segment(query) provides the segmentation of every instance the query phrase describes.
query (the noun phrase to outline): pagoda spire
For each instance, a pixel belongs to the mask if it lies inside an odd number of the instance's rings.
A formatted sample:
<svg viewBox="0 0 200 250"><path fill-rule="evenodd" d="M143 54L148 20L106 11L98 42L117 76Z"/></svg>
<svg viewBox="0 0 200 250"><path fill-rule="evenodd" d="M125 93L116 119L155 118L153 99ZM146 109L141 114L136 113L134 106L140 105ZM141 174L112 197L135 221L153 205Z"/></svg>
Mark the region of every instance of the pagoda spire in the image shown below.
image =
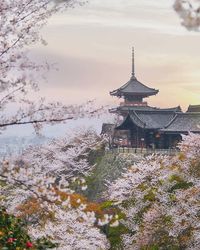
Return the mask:
<svg viewBox="0 0 200 250"><path fill-rule="evenodd" d="M132 71L130 80L122 86L121 87L110 92L111 95L114 96L123 97L126 101L130 102L135 103L137 104L138 102L142 103L142 99L150 96L155 95L160 91L155 89L147 86L138 81L135 75L135 54L134 47L132 47Z"/></svg>
<svg viewBox="0 0 200 250"><path fill-rule="evenodd" d="M135 56L134 47L132 47L132 78L135 78Z"/></svg>

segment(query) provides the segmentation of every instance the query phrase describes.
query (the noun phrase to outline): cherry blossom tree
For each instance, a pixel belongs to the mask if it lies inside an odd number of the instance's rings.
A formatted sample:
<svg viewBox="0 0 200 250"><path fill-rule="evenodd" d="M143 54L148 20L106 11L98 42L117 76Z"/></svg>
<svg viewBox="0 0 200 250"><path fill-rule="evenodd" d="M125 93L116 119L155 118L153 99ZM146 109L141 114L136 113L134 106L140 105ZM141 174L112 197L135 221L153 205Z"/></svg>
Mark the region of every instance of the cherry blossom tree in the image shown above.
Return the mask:
<svg viewBox="0 0 200 250"><path fill-rule="evenodd" d="M84 177L88 175L92 170L93 166L89 163L88 159L92 150L96 150L99 148L104 147L105 142L104 139L97 135L95 131L90 130L77 131L73 133L73 137L71 134L60 139L55 139L44 145L35 146L31 146L27 149L19 156L15 160L17 165L21 166L26 165L30 168L34 168L40 165L41 171L40 169L39 174L46 174L51 173L51 175L58 176L64 174L66 178L78 177Z"/></svg>
<svg viewBox="0 0 200 250"><path fill-rule="evenodd" d="M1 205L7 208L8 212L24 218L28 224L28 233L34 240L41 239L44 237L50 240L57 245L57 249L108 249L109 244L106 238L94 224L98 224L98 220L104 221L104 214L99 214L99 219L93 206L82 196L74 193L70 185L78 182L79 186L84 190L86 186L84 179L80 179L76 178L70 179L75 174L82 173L89 170L89 165L85 159L89 148L95 148L98 144L95 140L94 132L86 135L77 135L74 140L70 139L67 141L56 141L42 148L30 149L24 153L20 161L19 157L17 161L3 162L1 169L1 179L6 185L1 188Z"/></svg>
<svg viewBox="0 0 200 250"><path fill-rule="evenodd" d="M0 171L0 180L2 185L0 191L0 205L5 208L8 213L24 219L28 226L28 234L34 241L45 238L55 244L59 250L72 249L109 249L110 244L105 234L102 233L100 229L104 226L114 227L118 226L118 211L105 209L103 208L102 204L91 202L81 194L75 192L77 186L82 192L88 188L84 177L92 170L93 166L89 164L88 159L91 151L97 150L104 145L104 141L91 131L86 132L75 134L74 137L63 140L58 139L47 145L28 149L20 156L13 160L3 162Z"/></svg>
<svg viewBox="0 0 200 250"><path fill-rule="evenodd" d="M124 235L124 249L195 249L199 249L200 243L199 204L200 182L200 173L199 169L200 163L199 159L200 151L200 135L194 134L187 136L183 136L183 141L180 145L181 153L175 156L164 156L154 155L147 158L131 167L122 177L109 186L109 196L112 200L116 201L127 216L127 220L124 220L124 224L130 229L130 234Z"/></svg>
<svg viewBox="0 0 200 250"><path fill-rule="evenodd" d="M36 102L29 97L40 88L38 86L38 81L40 81L39 75L43 76L44 71L52 69L52 66L45 62L45 63L41 65L37 64L30 59L27 54L29 46L38 42L40 42L45 45L46 43L40 34L40 30L47 22L50 17L57 12L73 7L77 4L83 4L84 0L67 0L63 1L55 0L18 0L14 1L10 0L0 0L0 86L0 128L1 130L13 125L32 124L35 129L40 129L43 123L49 123L53 124L57 122L80 118L87 115L92 116L100 109L94 107L94 103L88 102L82 105L65 106L58 102L56 103L46 103L45 98L38 97ZM9 111L12 107L13 112L9 112Z"/></svg>
<svg viewBox="0 0 200 250"><path fill-rule="evenodd" d="M200 26L200 1L198 0L176 0L174 4L174 8L182 20L182 25L184 25L187 29L192 30L199 30Z"/></svg>

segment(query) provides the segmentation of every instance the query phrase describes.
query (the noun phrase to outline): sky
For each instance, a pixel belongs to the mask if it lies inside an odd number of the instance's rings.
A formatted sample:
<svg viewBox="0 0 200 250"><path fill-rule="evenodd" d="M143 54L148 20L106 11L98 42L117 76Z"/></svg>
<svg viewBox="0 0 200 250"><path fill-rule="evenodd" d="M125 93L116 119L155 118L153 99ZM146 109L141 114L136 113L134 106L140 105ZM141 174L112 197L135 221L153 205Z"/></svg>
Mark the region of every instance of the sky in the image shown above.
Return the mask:
<svg viewBox="0 0 200 250"><path fill-rule="evenodd" d="M116 106L120 101L110 96L109 92L121 86L129 80L131 71L131 47L135 46L136 74L137 78L146 85L161 90L158 95L147 100L150 105L161 107L167 107L181 105L185 110L189 104L200 104L200 73L199 69L200 63L200 33L188 31L180 25L181 20L172 8L173 0L89 0L87 4L81 7L76 7L60 14L53 16L41 33L48 43L46 47L38 45L31 49L31 55L38 60L46 60L56 64L58 71L51 71L47 76L47 82L40 83L42 94L47 96L52 100L60 100L66 103L80 103L86 100L95 98L99 102Z"/></svg>
<svg viewBox="0 0 200 250"><path fill-rule="evenodd" d="M199 69L200 65L200 33L188 31L181 25L181 20L172 8L174 0L88 0L88 3L83 6L77 6L64 12L56 14L51 18L46 26L41 30L41 34L48 44L46 47L38 44L30 48L30 56L37 61L47 61L56 65L59 71L53 70L46 74L47 81L40 81L41 95L46 96L48 100L61 101L66 104L82 103L87 100L95 99L98 103L114 107L118 105L120 100L109 95L109 92L123 85L130 79L131 71L131 50L133 45L135 49L136 76L138 80L150 87L155 88L160 90L159 94L153 97L147 99L149 105L159 107L172 107L181 105L185 111L189 104L200 104L200 73Z"/></svg>

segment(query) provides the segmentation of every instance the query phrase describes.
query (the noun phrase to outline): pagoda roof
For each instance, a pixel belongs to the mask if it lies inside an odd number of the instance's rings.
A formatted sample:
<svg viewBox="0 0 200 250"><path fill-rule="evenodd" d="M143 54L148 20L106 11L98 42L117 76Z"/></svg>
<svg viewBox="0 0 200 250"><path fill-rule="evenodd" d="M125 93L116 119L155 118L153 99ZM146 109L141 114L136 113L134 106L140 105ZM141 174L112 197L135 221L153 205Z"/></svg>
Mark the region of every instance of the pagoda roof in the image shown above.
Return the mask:
<svg viewBox="0 0 200 250"><path fill-rule="evenodd" d="M188 112L184 113L177 113L173 120L161 131L168 133L178 132L182 133L193 132L200 132L200 112Z"/></svg>
<svg viewBox="0 0 200 250"><path fill-rule="evenodd" d="M136 77L134 76L132 76L130 80L128 82L118 89L114 90L115 91L110 92L111 95L121 97L121 96L130 95L138 95L144 97L153 96L151 95L155 95L160 91L153 88L150 88L138 81Z"/></svg>
<svg viewBox="0 0 200 250"><path fill-rule="evenodd" d="M146 97L154 95L155 95L160 91L153 88L151 88L145 85L139 81L137 79L135 76L135 72L134 47L132 50L132 76L128 82L126 83L121 87L115 90L110 92L110 95L119 97L127 95L137 96Z"/></svg>

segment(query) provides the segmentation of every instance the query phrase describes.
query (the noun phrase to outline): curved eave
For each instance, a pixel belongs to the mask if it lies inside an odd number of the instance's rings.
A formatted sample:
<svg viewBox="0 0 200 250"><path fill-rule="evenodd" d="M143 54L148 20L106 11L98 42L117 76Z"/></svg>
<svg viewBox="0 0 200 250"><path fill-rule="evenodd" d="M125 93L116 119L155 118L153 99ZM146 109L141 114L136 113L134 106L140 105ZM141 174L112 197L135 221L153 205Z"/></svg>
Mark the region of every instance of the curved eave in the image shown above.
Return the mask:
<svg viewBox="0 0 200 250"><path fill-rule="evenodd" d="M114 129L119 130L129 130L130 128L130 124L134 125L140 128L145 128L146 124L141 120L135 112L133 112L133 116L134 115L136 119L134 121L131 115L129 113L128 115L124 121L118 126Z"/></svg>
<svg viewBox="0 0 200 250"><path fill-rule="evenodd" d="M128 92L118 89L119 90L115 90L111 92L110 93L111 96L115 96L120 97L128 95L133 96L138 96L145 97L152 96L158 94L159 90L154 90L150 92Z"/></svg>
<svg viewBox="0 0 200 250"><path fill-rule="evenodd" d="M112 96L119 96L119 91L117 90L113 90L115 91L111 91L110 94Z"/></svg>

